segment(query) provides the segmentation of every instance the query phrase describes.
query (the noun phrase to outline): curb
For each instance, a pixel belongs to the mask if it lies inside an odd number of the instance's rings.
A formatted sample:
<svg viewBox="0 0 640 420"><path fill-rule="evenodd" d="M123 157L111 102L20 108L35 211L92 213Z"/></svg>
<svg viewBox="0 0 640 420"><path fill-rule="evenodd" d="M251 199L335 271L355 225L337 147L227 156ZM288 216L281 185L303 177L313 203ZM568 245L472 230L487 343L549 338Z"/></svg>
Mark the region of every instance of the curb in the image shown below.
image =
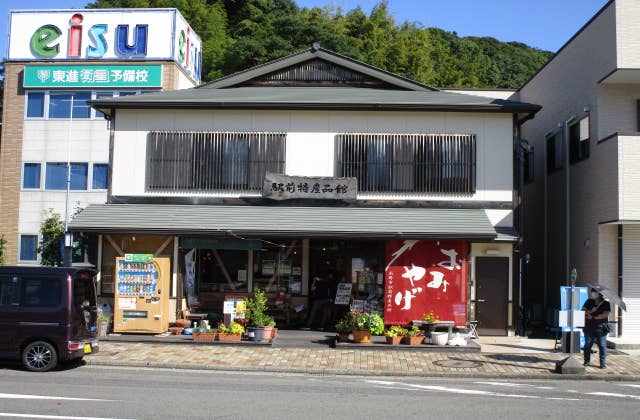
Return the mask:
<svg viewBox="0 0 640 420"><path fill-rule="evenodd" d="M355 376L388 377L451 378L467 378L496 379L496 373L472 372L459 372L455 371L447 372L401 371L388 371L370 370L366 371L308 368L296 368L264 366L223 366L207 364L201 364L157 362L102 361L100 360L86 359L85 363L89 366L144 368L154 368L178 370L191 370L229 372L281 373L302 374L324 376ZM640 375L626 375L606 374L596 375L592 374L578 375L563 375L554 373L540 374L506 373L502 372L499 377L509 379L528 379L585 380L618 381L640 382Z"/></svg>

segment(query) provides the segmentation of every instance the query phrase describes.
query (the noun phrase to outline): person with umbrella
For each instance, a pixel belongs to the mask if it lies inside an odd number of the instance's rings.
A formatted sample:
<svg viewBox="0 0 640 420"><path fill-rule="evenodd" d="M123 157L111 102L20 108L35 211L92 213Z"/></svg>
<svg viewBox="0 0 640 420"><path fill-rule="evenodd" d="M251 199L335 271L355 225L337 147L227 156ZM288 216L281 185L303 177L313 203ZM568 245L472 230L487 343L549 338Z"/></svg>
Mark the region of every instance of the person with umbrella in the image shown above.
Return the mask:
<svg viewBox="0 0 640 420"><path fill-rule="evenodd" d="M603 295L593 286L590 291L590 297L583 306L582 310L585 311L585 323L584 332L585 336L584 355L584 366L588 366L590 362L591 351L594 341L597 345L599 350L600 368L605 370L606 366L607 349L606 344L606 337L609 332L608 319L611 309L610 303L604 299Z"/></svg>

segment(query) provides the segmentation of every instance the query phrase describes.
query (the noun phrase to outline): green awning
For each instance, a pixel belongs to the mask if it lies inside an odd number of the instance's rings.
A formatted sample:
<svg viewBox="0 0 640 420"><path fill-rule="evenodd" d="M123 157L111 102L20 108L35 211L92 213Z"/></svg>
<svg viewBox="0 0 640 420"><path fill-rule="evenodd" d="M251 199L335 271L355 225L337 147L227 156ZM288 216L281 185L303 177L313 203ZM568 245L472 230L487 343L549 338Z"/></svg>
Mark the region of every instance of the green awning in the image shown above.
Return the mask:
<svg viewBox="0 0 640 420"><path fill-rule="evenodd" d="M77 232L154 234L188 236L203 236L232 239L274 237L400 239L404 238L421 239L460 239L493 240L498 235L483 209L403 208L343 207L244 206L145 204L90 204L69 223L70 230Z"/></svg>

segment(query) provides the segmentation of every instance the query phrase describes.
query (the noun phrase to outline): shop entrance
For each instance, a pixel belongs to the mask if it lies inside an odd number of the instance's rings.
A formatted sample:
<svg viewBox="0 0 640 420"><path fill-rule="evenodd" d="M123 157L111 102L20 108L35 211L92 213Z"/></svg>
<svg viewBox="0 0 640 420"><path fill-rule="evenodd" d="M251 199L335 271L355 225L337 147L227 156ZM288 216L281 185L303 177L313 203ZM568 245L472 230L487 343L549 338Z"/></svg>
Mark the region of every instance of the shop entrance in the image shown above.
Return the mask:
<svg viewBox="0 0 640 420"><path fill-rule="evenodd" d="M309 300L310 316L314 310L313 305L314 300L324 298L313 291L314 278L319 277L321 282L325 282L319 290L322 295L326 292L330 301L313 315L309 326L323 328L332 327L343 314L349 310L349 304L335 304L336 292L340 283L351 284L352 290L350 300L351 304L355 299L362 306L362 310L375 310L383 313L385 246L385 241L310 240Z"/></svg>
<svg viewBox="0 0 640 420"><path fill-rule="evenodd" d="M503 257L477 257L475 261L476 275L476 318L478 321L478 325L477 329L480 335L484 335L503 336L507 334L507 296L509 276L509 258Z"/></svg>

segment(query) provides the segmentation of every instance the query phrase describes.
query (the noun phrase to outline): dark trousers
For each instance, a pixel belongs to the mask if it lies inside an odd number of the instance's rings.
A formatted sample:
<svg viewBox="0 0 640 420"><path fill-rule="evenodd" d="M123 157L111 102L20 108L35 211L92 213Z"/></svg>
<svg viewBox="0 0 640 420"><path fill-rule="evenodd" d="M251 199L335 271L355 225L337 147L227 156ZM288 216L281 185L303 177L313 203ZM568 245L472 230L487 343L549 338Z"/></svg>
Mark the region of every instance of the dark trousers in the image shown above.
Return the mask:
<svg viewBox="0 0 640 420"><path fill-rule="evenodd" d="M330 301L330 299L327 298L323 299L313 299L311 305L309 315L307 320L306 327L311 327L317 317L319 311L321 314L321 327L325 327L328 320L328 312Z"/></svg>

